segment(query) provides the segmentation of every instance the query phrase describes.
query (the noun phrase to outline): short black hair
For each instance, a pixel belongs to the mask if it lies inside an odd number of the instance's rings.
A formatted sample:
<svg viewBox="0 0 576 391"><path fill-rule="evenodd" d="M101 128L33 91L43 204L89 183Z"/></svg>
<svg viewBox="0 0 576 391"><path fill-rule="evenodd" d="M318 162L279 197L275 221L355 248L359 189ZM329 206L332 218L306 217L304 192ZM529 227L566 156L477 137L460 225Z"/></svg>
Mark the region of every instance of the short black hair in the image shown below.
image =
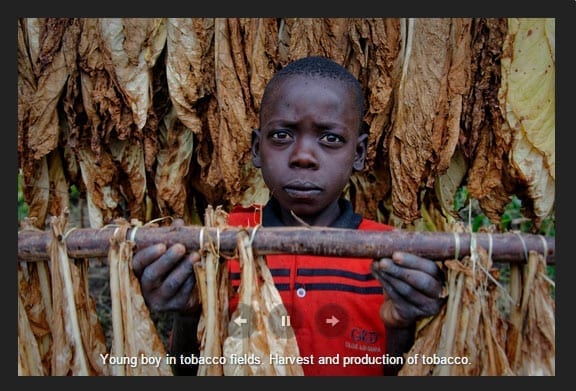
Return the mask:
<svg viewBox="0 0 576 391"><path fill-rule="evenodd" d="M262 97L261 108L265 106L270 95L279 81L283 80L288 77L301 75L305 76L326 78L341 81L347 84L354 97L359 113L359 131L362 131L362 127L364 111L363 91L360 82L348 69L329 58L321 56L308 56L296 60L288 64L283 68L276 72L266 86Z"/></svg>

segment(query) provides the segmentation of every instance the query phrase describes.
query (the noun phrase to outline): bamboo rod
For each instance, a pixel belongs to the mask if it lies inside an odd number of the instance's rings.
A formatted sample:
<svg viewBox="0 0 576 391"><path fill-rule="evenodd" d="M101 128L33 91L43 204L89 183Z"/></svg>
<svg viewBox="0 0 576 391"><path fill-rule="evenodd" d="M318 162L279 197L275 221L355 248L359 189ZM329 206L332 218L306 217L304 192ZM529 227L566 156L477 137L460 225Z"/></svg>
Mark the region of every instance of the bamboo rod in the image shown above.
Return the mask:
<svg viewBox="0 0 576 391"><path fill-rule="evenodd" d="M532 250L545 255L548 264L555 264L555 238L540 235L520 233L471 233L395 231L369 231L348 229L284 227L258 227L254 233L254 228L247 229L252 235L252 244L256 255L278 254L283 253L317 255L335 257L381 258L391 256L394 251L402 251L436 260L459 258L470 254L471 239L473 235L478 245L491 252L493 260L498 262L526 262L527 253ZM234 256L237 243L237 234L242 228L230 228L220 229L197 226L141 227L128 229L127 238L134 241L136 250L157 243L164 243L168 246L180 242L190 249L199 249L201 235L205 244L210 239L224 256ZM112 226L100 229L82 228L71 229L67 234L65 239L69 258L100 258L107 257L110 241L116 228ZM49 245L52 238L50 232L30 230L23 230L18 233L18 261L34 261L49 260Z"/></svg>

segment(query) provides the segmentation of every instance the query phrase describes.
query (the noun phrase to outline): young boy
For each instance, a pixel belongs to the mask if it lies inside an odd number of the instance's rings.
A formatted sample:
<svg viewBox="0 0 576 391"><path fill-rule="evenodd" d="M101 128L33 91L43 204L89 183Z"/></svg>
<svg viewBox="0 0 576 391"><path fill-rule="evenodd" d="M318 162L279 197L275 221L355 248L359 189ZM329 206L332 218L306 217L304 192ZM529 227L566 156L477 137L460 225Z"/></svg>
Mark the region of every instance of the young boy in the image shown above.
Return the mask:
<svg viewBox="0 0 576 391"><path fill-rule="evenodd" d="M353 211L351 203L343 198L343 191L352 173L363 169L368 135L362 132L363 98L361 86L357 79L343 67L327 58L313 56L294 61L275 74L266 87L262 100L260 116L260 128L252 131L252 148L253 164L261 170L265 182L270 191L270 199L264 207L234 208L229 215L229 225L252 226L260 224L265 227L306 225L369 230L392 230L390 226L366 219ZM267 256L267 262L291 319L302 357L340 357L339 365L303 365L305 375L349 375L367 376L397 373L401 365L390 365L413 345L415 321L436 314L441 307L442 273L434 262L407 253L394 253L391 260L351 259L284 254ZM196 329L199 313L199 303L195 302L193 264L201 259L198 253L179 244L167 249L163 243L136 252L134 259L134 272L139 277L144 298L152 311L177 311L170 348L172 355L197 353ZM229 261L233 286L239 287L239 262ZM343 365L344 357L354 357L353 364ZM186 373L181 367L176 373Z"/></svg>

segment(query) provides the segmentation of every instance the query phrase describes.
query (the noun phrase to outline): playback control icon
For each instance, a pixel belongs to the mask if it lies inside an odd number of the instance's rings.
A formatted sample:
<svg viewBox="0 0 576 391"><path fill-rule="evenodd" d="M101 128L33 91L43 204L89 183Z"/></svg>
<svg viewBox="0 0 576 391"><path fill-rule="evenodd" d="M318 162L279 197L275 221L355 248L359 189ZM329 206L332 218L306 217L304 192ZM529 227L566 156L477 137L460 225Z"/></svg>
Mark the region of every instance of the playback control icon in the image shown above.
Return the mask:
<svg viewBox="0 0 576 391"><path fill-rule="evenodd" d="M291 326L290 317L289 315L281 315L281 326L284 327L289 327Z"/></svg>
<svg viewBox="0 0 576 391"><path fill-rule="evenodd" d="M331 303L323 306L316 312L315 318L315 322L318 328L319 332L328 337L335 337L340 335L346 331L349 323L349 318L344 308L336 304Z"/></svg>
<svg viewBox="0 0 576 391"><path fill-rule="evenodd" d="M328 337L335 337L345 333L349 325L349 317L344 308L337 304L331 303L321 307L316 311L314 321L314 326L319 332ZM294 308L286 308L283 304L273 308L263 321L268 322L268 328L279 338L294 338L294 332L306 323L299 311ZM234 335L240 338L245 338L258 329L259 318L249 306L240 304L229 326L229 335Z"/></svg>
<svg viewBox="0 0 576 391"><path fill-rule="evenodd" d="M292 312L288 312L287 308L282 305L280 305L273 308L268 317L268 320L270 328L275 335L280 338L286 338L286 339L294 337L294 328L298 326L298 315Z"/></svg>

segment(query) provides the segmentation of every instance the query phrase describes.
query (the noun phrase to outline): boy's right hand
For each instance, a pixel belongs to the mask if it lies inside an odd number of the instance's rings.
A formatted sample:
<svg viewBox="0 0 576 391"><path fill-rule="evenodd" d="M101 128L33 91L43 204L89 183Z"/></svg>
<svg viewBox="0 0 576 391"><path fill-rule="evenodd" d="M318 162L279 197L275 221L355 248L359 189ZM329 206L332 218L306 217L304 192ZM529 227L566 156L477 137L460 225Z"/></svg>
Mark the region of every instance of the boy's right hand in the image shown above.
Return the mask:
<svg viewBox="0 0 576 391"><path fill-rule="evenodd" d="M198 309L198 300L195 287L194 263L199 262L201 258L197 251L188 252L183 244L175 244L168 248L162 242L137 251L133 258L133 272L140 282L142 294L146 304L151 311L176 311L183 314L190 313Z"/></svg>

